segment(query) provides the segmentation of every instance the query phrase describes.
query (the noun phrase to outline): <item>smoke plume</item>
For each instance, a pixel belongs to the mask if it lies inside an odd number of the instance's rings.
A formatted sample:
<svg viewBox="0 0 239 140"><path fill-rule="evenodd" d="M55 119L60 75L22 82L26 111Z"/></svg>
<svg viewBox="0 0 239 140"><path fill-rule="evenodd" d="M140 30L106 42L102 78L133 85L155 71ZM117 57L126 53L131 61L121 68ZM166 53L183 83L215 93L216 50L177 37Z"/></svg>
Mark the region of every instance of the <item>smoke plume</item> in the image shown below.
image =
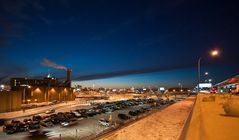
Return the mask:
<svg viewBox="0 0 239 140"><path fill-rule="evenodd" d="M41 63L43 66L46 66L58 69L62 69L66 70L67 68L65 66L56 64L57 63L52 62L49 60L45 58L44 58Z"/></svg>

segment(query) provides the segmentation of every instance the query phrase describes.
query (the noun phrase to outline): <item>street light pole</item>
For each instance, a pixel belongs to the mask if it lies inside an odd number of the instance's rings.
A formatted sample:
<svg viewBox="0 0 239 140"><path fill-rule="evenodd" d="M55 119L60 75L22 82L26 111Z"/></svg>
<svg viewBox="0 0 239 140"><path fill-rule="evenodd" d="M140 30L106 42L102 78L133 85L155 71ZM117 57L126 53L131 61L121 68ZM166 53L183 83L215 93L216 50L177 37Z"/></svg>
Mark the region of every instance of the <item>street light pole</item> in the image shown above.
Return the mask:
<svg viewBox="0 0 239 140"><path fill-rule="evenodd" d="M182 84L180 83L177 84L180 86L180 91L182 91Z"/></svg>
<svg viewBox="0 0 239 140"><path fill-rule="evenodd" d="M25 94L26 90L24 86L23 93L23 104L25 104L26 100L26 92Z"/></svg>
<svg viewBox="0 0 239 140"><path fill-rule="evenodd" d="M198 86L197 90L199 93L199 89L200 79L200 71L201 67L200 64L201 66L201 61L202 57L201 56L198 60L198 84L197 88Z"/></svg>
<svg viewBox="0 0 239 140"><path fill-rule="evenodd" d="M199 93L200 89L199 91L200 78L200 74L201 76L200 71L200 66L201 68L200 64L201 66L201 61L202 57L201 56L198 60L198 83L197 88L198 86L197 90ZM219 51L215 49L216 50L212 50L210 54L212 57L218 56L219 55Z"/></svg>

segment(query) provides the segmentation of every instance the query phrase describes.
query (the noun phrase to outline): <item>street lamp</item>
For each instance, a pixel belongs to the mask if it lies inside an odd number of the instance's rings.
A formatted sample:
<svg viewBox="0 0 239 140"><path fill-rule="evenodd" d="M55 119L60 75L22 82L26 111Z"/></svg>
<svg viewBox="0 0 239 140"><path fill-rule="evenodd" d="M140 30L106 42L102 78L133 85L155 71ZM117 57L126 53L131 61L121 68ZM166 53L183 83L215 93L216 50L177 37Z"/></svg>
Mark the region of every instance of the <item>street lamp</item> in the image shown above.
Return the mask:
<svg viewBox="0 0 239 140"><path fill-rule="evenodd" d="M212 50L211 52L211 56L218 56L219 55L219 51L217 50Z"/></svg>
<svg viewBox="0 0 239 140"><path fill-rule="evenodd" d="M180 91L182 91L182 84L180 83L177 84L180 86Z"/></svg>
<svg viewBox="0 0 239 140"><path fill-rule="evenodd" d="M200 76L200 69L201 61L202 57L201 56L198 60L198 86L197 91L199 92ZM219 52L216 48L214 51L213 49L210 53L211 56L214 57L218 56L219 54ZM206 73L205 72L205 74L206 74Z"/></svg>

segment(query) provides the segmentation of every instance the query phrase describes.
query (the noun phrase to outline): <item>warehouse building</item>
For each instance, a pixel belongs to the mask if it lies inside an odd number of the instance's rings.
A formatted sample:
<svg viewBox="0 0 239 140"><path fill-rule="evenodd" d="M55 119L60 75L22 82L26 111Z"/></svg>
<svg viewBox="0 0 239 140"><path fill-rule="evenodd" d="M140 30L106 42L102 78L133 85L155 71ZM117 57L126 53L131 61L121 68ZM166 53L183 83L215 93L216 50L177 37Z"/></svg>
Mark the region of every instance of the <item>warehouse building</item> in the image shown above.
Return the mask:
<svg viewBox="0 0 239 140"><path fill-rule="evenodd" d="M67 68L66 73L67 77L65 81L61 81L54 77L50 76L50 74L49 74L45 77L43 79L39 79L17 78L11 78L10 80L10 84L11 90L9 91L1 91L0 94L0 112L4 112L11 111L20 110L22 105L24 104L37 103L47 102L58 101L68 101L75 100L75 96L73 93L73 88L71 88L71 70Z"/></svg>

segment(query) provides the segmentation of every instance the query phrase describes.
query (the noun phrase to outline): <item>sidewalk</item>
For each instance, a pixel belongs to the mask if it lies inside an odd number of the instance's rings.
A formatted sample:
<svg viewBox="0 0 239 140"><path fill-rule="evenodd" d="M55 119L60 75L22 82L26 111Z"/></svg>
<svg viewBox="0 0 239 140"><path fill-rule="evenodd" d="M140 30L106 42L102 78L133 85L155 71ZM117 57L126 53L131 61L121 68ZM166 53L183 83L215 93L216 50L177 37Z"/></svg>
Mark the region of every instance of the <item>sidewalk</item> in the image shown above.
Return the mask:
<svg viewBox="0 0 239 140"><path fill-rule="evenodd" d="M229 100L227 99L233 99L228 101L231 105L235 105L236 108L238 108L239 102L239 96L224 94L198 94L197 100L194 109L192 116L187 133L186 134L185 140L238 140L239 138L239 116L233 116L226 114L223 108L223 104ZM232 104L235 103L237 104Z"/></svg>
<svg viewBox="0 0 239 140"><path fill-rule="evenodd" d="M56 109L60 108L64 106L69 106L74 105L79 103L76 101L66 101L68 102L56 104L54 105L41 107L29 109L25 110L25 112L21 111L23 110L17 111L12 112L0 113L0 118L8 119L12 119L17 118L29 116L37 114L42 113L50 109Z"/></svg>
<svg viewBox="0 0 239 140"><path fill-rule="evenodd" d="M106 140L125 140L123 139L132 140L136 140L134 139L141 140L175 140L179 139L179 137L183 128L185 122L193 106L196 97L189 97L189 98L174 104L160 111L153 114L134 123L133 124L119 130L109 135L104 138L101 139Z"/></svg>

